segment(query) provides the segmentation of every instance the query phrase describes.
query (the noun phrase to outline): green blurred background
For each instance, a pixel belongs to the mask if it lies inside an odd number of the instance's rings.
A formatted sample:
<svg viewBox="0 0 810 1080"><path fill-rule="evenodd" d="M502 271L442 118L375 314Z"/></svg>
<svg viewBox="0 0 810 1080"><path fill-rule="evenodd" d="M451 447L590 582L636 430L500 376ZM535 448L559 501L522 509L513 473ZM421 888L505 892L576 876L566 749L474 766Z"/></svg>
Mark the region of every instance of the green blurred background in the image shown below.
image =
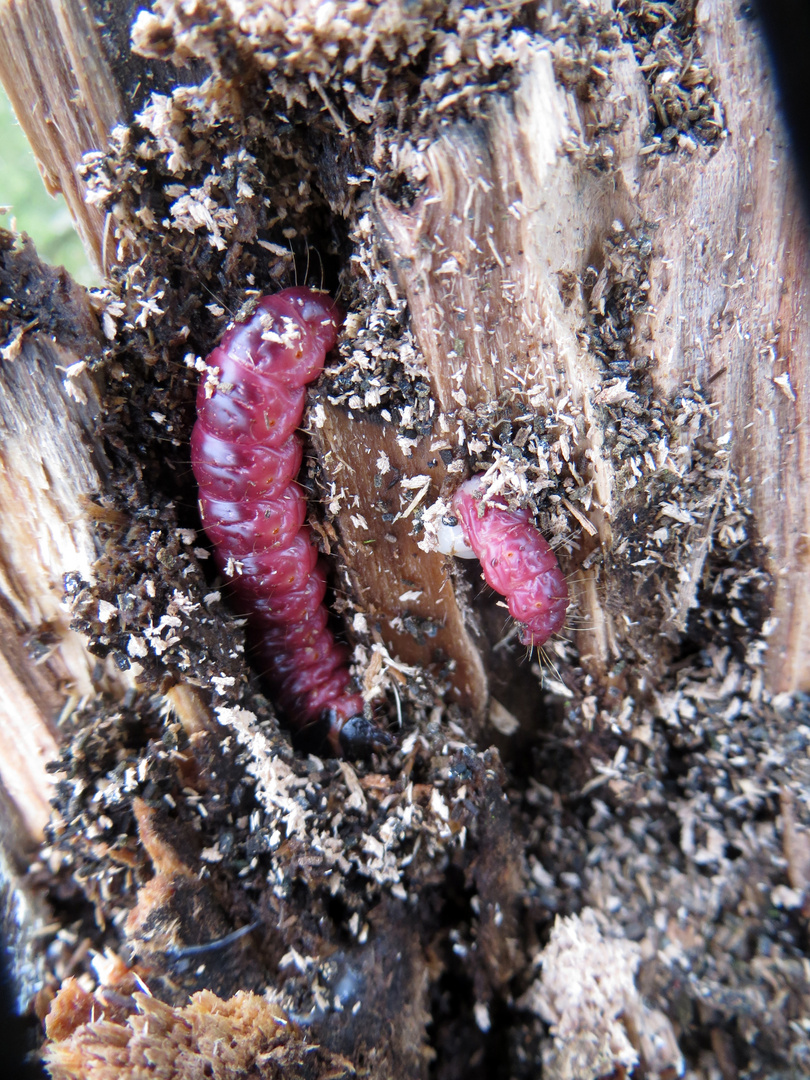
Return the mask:
<svg viewBox="0 0 810 1080"><path fill-rule="evenodd" d="M16 218L15 231L27 233L34 242L41 258L51 264L64 266L76 280L86 285L98 285L99 281L86 257L65 202L61 195L55 198L47 194L33 155L4 90L0 87L0 206L10 207L10 212L0 216L0 226L11 230L12 220Z"/></svg>

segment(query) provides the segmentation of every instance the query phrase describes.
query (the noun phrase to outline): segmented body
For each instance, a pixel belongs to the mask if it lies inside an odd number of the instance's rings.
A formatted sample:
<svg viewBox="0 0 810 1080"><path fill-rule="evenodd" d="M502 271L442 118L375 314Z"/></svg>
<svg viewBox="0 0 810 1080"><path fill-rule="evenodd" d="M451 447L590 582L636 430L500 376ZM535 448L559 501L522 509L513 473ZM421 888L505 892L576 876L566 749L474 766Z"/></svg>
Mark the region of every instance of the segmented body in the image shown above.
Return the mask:
<svg viewBox="0 0 810 1080"><path fill-rule="evenodd" d="M563 626L569 601L568 587L557 560L547 541L534 526L528 511L513 512L490 506L482 506L480 496L483 490L480 478L474 478L461 485L453 496L452 506L461 526L464 540L480 562L484 578L491 587L505 597L510 614L523 626L520 636L521 643L531 646L540 646Z"/></svg>
<svg viewBox="0 0 810 1080"><path fill-rule="evenodd" d="M202 525L215 547L216 564L229 581L233 604L247 619L254 662L272 687L291 727L300 730L326 723L331 750L341 754L350 738L383 743L387 739L363 718L363 697L350 692L346 649L334 641L323 602L326 589L324 568L307 524L306 498L296 482L304 448L296 431L302 420L307 385L321 374L326 353L334 346L343 317L330 297L305 288L293 288L260 299L248 320L233 327L207 359L208 373L198 389L196 422L191 439L192 466L198 485Z"/></svg>

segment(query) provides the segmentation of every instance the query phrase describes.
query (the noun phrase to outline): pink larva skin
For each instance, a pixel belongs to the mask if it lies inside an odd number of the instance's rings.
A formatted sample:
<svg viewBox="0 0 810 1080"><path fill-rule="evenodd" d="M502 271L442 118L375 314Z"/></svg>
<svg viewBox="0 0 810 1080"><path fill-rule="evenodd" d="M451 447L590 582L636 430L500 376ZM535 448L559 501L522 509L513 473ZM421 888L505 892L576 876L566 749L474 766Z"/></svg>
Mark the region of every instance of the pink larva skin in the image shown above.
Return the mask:
<svg viewBox="0 0 810 1080"><path fill-rule="evenodd" d="M291 726L300 731L328 722L328 743L334 753L362 753L392 740L363 717L363 698L350 692L346 649L336 643L327 625L325 572L306 521L306 500L296 481L304 449L296 430L302 422L306 385L319 377L328 351L335 345L343 316L331 298L306 288L293 288L260 299L248 320L233 327L207 359L208 373L197 394L197 419L191 438L192 467L198 484L202 525L215 547L215 560L231 586L234 606L247 618L255 661L272 688Z"/></svg>
<svg viewBox="0 0 810 1080"><path fill-rule="evenodd" d="M511 512L486 505L480 516L483 487L479 478L474 478L461 485L453 496L452 507L459 520L465 540L480 562L484 578L491 587L506 598L509 611L513 618L523 625L520 636L521 643L531 646L540 646L563 627L569 600L568 587L556 558L548 543L534 526L528 511Z"/></svg>

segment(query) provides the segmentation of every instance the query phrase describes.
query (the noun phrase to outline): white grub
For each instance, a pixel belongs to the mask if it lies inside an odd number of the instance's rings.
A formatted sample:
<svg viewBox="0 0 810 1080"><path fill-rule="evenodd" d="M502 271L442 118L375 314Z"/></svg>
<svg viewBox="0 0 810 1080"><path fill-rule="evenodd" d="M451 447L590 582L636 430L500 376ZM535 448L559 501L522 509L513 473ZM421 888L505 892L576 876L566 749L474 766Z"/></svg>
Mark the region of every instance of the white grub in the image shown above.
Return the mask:
<svg viewBox="0 0 810 1080"><path fill-rule="evenodd" d="M604 937L593 909L585 908L581 916L558 917L548 944L539 957L543 972L517 1004L534 1012L551 1026L552 1043L544 1054L544 1075L554 1080L596 1080L620 1070L630 1072L643 1063L645 1076L683 1075L684 1063L670 1022L664 1014L645 1005L634 982L641 958L641 946L620 937Z"/></svg>

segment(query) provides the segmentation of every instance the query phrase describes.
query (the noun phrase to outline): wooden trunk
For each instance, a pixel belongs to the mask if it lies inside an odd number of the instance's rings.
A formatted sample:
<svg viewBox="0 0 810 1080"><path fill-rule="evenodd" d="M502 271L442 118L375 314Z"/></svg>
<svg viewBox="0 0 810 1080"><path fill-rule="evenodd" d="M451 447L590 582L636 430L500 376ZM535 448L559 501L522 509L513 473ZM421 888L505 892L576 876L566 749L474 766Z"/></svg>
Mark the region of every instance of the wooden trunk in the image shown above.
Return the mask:
<svg viewBox="0 0 810 1080"><path fill-rule="evenodd" d="M633 1066L630 1058L575 1066L578 1035L552 1037L542 1023L563 1024L530 959L549 939L550 913L597 909L605 941L630 936L632 901L619 913L607 870L545 896L546 879L621 860L629 832L597 839L589 818L671 820L669 833L619 874L640 883L641 990L662 1012L624 1003L623 1038L650 1075L676 1075L680 1042L694 1076L735 1076L772 1005L730 1005L731 975L685 1020L663 961L665 939L690 952L674 912L709 950L701 866L734 881L719 927L770 904L805 919L810 878L801 756L790 753L789 695L810 691L810 495L808 235L758 27L727 0L702 0L688 13L675 5L583 3L555 11L399 3L155 3L152 13L126 11L76 0L0 0L0 74L52 190L62 190L108 291L89 296L6 234L0 244L0 423L3 433L0 485L0 802L14 875L42 845L52 787L44 767L62 753L60 779L109 785L111 767L77 755L77 741L139 716L153 748L165 720L181 797L231 799L246 768L266 822L288 806L274 887L238 900L241 879L203 829L197 864L151 795L138 788L117 839L86 840L94 859L130 860L132 879L112 900L65 857L104 931L92 946L138 945L166 1001L181 1009L178 989L261 990L295 949L301 983L327 954L364 979L375 1020L321 1020L322 1076L366 1065L373 1076L423 1076L434 1053L442 1076L486 1073L497 1050L490 1019L501 1016L513 1076L543 1060L550 1076L598 1076ZM204 558L187 458L198 356L205 356L247 297L307 278L339 292L348 316L339 352L311 396L308 425L313 524L332 558L336 609L354 650L355 673L383 718L404 713L400 755L367 766L304 764L285 745ZM529 507L557 552L573 597L568 624L535 666L523 656L497 599L436 546L435 529L460 481L478 471L508 507ZM381 853L375 896L362 902L300 869L322 858L324 838L294 827L293 794L313 782L341 823L350 806ZM275 928L242 973L184 983L164 958L200 944L165 896L190 894L210 937L263 918ZM734 868L725 853L751 836L724 805L701 817L720 781L734 772L734 794L774 830ZM422 815L411 854L399 850L368 806L396 806L406 790ZM38 878L14 883L38 896L68 840L84 853L62 793ZM809 998L796 943L785 982L794 1062ZM413 898L447 894L449 866L475 895L473 914L429 913ZM325 914L317 932L286 886L300 874L313 896L332 891L346 912ZM441 976L455 977L449 933L469 934L462 975L474 1005L447 1002ZM751 721L769 726L781 773L772 781ZM157 753L116 733L118 764ZM169 925L179 920L162 955L142 927ZM384 979L388 954L405 957L397 994ZM757 900L745 893L754 865L765 884ZM735 987L745 998L759 977L755 964ZM370 918L349 947L339 928ZM304 1000L290 981L284 1008Z"/></svg>

